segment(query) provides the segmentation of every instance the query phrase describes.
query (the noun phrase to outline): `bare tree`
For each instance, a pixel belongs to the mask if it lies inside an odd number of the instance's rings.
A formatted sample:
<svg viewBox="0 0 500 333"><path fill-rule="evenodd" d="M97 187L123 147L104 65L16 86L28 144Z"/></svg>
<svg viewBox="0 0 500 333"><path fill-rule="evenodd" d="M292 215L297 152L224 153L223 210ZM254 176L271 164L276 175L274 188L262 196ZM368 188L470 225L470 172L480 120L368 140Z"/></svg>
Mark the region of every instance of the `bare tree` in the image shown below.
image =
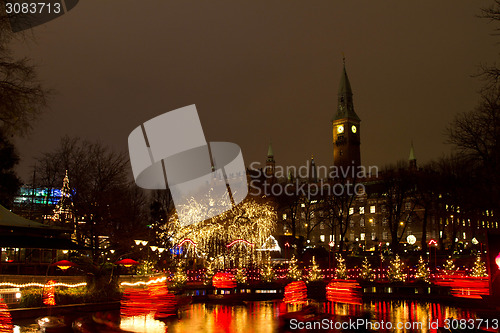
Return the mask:
<svg viewBox="0 0 500 333"><path fill-rule="evenodd" d="M126 211L130 212L133 203L140 199L140 195L131 192L131 187L127 179L128 160L125 154L112 151L101 144L89 142L76 138L63 137L61 141L60 147L54 152L44 154L36 163L38 182L39 186L53 188L57 179L62 180L67 170L73 192L73 201L75 209L75 215L79 217L81 223L78 222L80 242L92 248L93 258L99 258L101 249L100 245L105 238L115 234L127 219L132 221L135 216L123 216L124 206L130 205Z"/></svg>

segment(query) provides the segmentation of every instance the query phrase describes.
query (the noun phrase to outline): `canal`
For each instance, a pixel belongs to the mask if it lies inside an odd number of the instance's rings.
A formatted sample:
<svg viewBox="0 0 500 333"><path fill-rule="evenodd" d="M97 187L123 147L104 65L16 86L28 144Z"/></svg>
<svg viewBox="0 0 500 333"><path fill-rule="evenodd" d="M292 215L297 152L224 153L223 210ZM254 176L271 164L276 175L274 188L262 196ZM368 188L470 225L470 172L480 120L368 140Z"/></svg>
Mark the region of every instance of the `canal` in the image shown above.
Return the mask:
<svg viewBox="0 0 500 333"><path fill-rule="evenodd" d="M447 323L454 325L458 328L462 325L478 325L481 320L483 330L487 324L490 331L498 332L498 313L488 312L478 312L457 307L437 304L411 301L372 301L361 304L347 304L326 302L314 304L313 308L318 310L314 313L305 313L301 306L288 305L281 301L270 301L266 302L249 302L243 305L228 305L197 303L191 304L181 311L179 317L165 322L157 320L150 316L122 318L120 328L130 332L153 333L161 332L188 333L217 333L221 332L230 333L258 333L285 332L283 323L287 322L292 331L300 332L297 320L292 328L290 318L304 318L312 322L322 322L322 332L337 332L348 323L363 318L368 319L361 325L368 325L376 331L381 332L436 332L437 325L442 326ZM34 319L14 322L15 326L14 333L20 333L37 332L37 326ZM308 328L307 323L302 321L304 328Z"/></svg>

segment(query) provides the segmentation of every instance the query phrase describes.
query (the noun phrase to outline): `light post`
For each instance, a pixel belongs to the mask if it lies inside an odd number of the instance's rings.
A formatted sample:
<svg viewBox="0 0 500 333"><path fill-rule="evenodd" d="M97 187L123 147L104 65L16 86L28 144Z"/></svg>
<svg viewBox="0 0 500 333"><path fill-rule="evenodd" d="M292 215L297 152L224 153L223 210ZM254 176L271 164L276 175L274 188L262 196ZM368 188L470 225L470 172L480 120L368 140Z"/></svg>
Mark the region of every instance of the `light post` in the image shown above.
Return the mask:
<svg viewBox="0 0 500 333"><path fill-rule="evenodd" d="M434 267L435 274L437 275L437 253L436 255L437 247L437 241L433 239L431 239L428 244L430 246L434 245L435 258L434 263L435 264Z"/></svg>

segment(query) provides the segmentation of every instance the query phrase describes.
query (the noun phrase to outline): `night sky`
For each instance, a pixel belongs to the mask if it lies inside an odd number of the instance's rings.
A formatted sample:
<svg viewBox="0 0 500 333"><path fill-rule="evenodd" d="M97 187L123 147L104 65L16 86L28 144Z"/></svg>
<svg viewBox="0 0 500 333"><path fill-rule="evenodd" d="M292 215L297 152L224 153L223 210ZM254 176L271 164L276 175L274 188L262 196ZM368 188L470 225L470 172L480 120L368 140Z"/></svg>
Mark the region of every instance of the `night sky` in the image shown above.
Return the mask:
<svg viewBox="0 0 500 333"><path fill-rule="evenodd" d="M445 143L444 130L457 113L471 110L476 105L481 82L473 77L481 63L492 63L498 60L498 37L492 37L494 25L476 17L491 1L400 1L269 0L263 1L176 1L82 0L75 8L60 18L34 29L35 38L16 45L16 56L29 56L38 67L39 75L46 87L56 91L50 102L50 108L35 125L30 137L16 139L21 159L18 173L27 181L36 156L54 149L64 134L101 142L117 150L127 151L127 136L136 126L157 115L187 105L196 103L207 141L228 141L241 145L246 165L254 161L265 162L268 143L272 139L277 165L302 165L313 154L318 165L331 165L333 157L331 118L335 114L343 51L354 96L355 111L361 119L362 164L382 166L408 157L411 139L420 164L452 151Z"/></svg>

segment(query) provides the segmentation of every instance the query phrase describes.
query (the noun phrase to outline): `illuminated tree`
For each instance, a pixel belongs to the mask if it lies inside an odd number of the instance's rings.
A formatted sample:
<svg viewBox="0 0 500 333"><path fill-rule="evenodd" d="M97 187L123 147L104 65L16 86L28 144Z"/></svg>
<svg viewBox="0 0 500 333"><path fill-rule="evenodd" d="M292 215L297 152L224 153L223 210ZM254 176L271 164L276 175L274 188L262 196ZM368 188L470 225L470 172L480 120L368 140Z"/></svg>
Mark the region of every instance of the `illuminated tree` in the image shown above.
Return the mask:
<svg viewBox="0 0 500 333"><path fill-rule="evenodd" d="M313 255L310 268L307 278L308 282L318 281L323 279L322 271L321 270L317 264L315 260L315 258Z"/></svg>
<svg viewBox="0 0 500 333"><path fill-rule="evenodd" d="M240 262L238 267L236 276L235 276L237 283L243 284L246 283L246 278L247 280L246 273L246 269L242 267L242 263Z"/></svg>
<svg viewBox="0 0 500 333"><path fill-rule="evenodd" d="M373 270L371 267L371 265L368 260L366 256L365 258L362 265L360 277L363 280L373 281Z"/></svg>
<svg viewBox="0 0 500 333"><path fill-rule="evenodd" d="M155 262L150 260L143 260L145 261L141 261L137 268L136 274L139 275L150 275L154 273L155 269Z"/></svg>
<svg viewBox="0 0 500 333"><path fill-rule="evenodd" d="M295 255L293 255L290 261L288 269L287 276L288 278L294 281L298 281L302 280L302 270L299 268L297 259L296 259Z"/></svg>
<svg viewBox="0 0 500 333"><path fill-rule="evenodd" d="M443 268L444 272L444 274L449 275L453 275L456 270L455 263L454 265L454 260L450 257L449 257L446 262Z"/></svg>
<svg viewBox="0 0 500 333"><path fill-rule="evenodd" d="M415 278L420 281L429 282L430 275L430 271L427 262L422 258L424 257L420 256L419 261L417 265L417 271L415 275Z"/></svg>
<svg viewBox="0 0 500 333"><path fill-rule="evenodd" d="M214 264L213 261L210 261L207 266L204 276L204 284L207 285L211 285L212 283L212 279L215 274L215 271L213 265Z"/></svg>
<svg viewBox="0 0 500 333"><path fill-rule="evenodd" d="M485 263L481 260L481 256L479 255L478 255L476 260L472 269L471 276L474 277L484 277L488 276L486 267Z"/></svg>
<svg viewBox="0 0 500 333"><path fill-rule="evenodd" d="M260 272L261 278L261 279L263 282L267 282L269 283L274 281L275 277L275 273L270 261L271 260L267 260Z"/></svg>
<svg viewBox="0 0 500 333"><path fill-rule="evenodd" d="M269 200L265 200L261 198L249 197L232 209L212 218L202 222L198 222L184 227L180 226L176 216L170 222L177 226L175 229L174 242L178 243L185 239L191 239L196 244L196 251L200 251L207 254L208 257L218 257L222 255L226 255L228 251L227 244L237 239L242 239L253 244L253 246L239 245L238 250L230 250L232 257L244 258L249 254L248 252L261 247L271 234L276 224L277 216L274 206ZM182 214L191 216L191 219L195 221L200 220L207 208L192 199L188 207L183 207ZM187 251L194 251L194 246Z"/></svg>
<svg viewBox="0 0 500 333"><path fill-rule="evenodd" d="M404 265L400 259L399 255L396 255L395 259L391 261L387 270L387 276L390 282L400 282L404 281L404 275L403 273Z"/></svg>
<svg viewBox="0 0 500 333"><path fill-rule="evenodd" d="M335 272L337 280L338 279L346 279L347 277L347 268L345 263L345 259L343 258L341 254L340 253L337 257L337 264Z"/></svg>
<svg viewBox="0 0 500 333"><path fill-rule="evenodd" d="M183 263L181 262L183 261L179 261L177 265L177 267L176 271L173 276L172 280L173 284L173 287L178 288L179 288L185 285L187 281L188 277Z"/></svg>

